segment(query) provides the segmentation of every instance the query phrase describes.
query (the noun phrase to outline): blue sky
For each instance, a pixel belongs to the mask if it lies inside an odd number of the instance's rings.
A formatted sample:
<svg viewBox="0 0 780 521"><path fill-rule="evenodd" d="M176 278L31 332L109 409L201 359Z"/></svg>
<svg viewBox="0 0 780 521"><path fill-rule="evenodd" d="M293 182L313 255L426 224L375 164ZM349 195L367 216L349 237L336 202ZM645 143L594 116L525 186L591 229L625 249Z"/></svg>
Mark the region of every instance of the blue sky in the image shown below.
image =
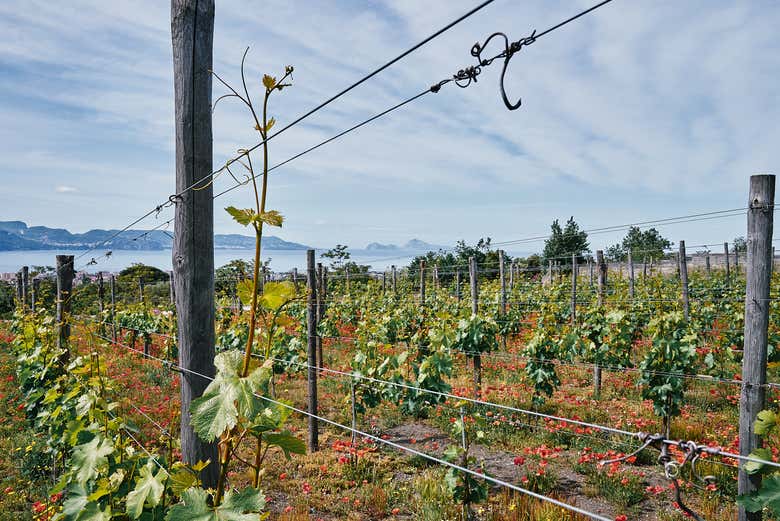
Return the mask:
<svg viewBox="0 0 780 521"><path fill-rule="evenodd" d="M546 233L552 219L573 216L583 227L590 228L744 206L750 173L775 172L780 156L780 47L775 34L780 22L780 5L774 1L616 1L526 48L512 60L506 82L510 98L523 97L522 109L507 112L498 93L499 62L492 65L468 90L450 86L272 173L268 205L287 216L280 237L321 247L343 243L357 249L372 241L401 243L415 237L441 245L488 236L500 242ZM168 1L70 1L52 9L49 1L5 0L0 6L0 219L79 230L121 227L166 198L174 188L172 74ZM473 6L476 1L385 1L217 0L214 69L228 81L236 82L242 50L251 47L246 70L257 93L262 72L277 73L287 64L295 65L294 86L275 98L271 112L281 126ZM494 31L506 31L513 40L550 26L589 5L584 1L500 0L271 143L273 164L419 91L471 63L470 47ZM215 166L224 162L234 151L259 140L247 114L228 100L221 102L214 116ZM660 228L671 239L694 244L719 243L745 233L744 216ZM244 188L217 200L215 229L220 233L242 232L221 209L226 205L250 206L251 194ZM617 242L623 233L592 236L594 248ZM138 227L149 228L172 216L170 210ZM229 186L229 179L219 178L216 190ZM224 93L215 82L214 95Z"/></svg>

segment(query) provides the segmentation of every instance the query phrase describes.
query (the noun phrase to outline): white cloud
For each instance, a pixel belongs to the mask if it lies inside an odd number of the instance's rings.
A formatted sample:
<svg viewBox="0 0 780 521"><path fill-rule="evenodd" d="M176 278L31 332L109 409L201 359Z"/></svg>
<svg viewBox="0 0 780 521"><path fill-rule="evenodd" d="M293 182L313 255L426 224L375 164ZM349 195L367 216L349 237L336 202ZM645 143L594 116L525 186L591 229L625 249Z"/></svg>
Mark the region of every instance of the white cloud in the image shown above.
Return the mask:
<svg viewBox="0 0 780 521"><path fill-rule="evenodd" d="M73 193L78 192L77 188L70 186L60 185L55 188L55 192L64 194L69 193Z"/></svg>

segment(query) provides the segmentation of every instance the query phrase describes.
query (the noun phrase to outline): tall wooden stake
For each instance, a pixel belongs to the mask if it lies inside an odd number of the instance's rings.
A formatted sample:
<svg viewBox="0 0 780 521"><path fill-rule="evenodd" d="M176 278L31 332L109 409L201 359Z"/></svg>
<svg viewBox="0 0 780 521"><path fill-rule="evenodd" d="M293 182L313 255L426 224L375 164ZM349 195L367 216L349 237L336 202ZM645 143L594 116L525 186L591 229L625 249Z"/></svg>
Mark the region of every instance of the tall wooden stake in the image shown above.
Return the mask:
<svg viewBox="0 0 780 521"><path fill-rule="evenodd" d="M635 273L632 252L628 252L629 290L629 297L633 300L635 296Z"/></svg>
<svg viewBox="0 0 780 521"><path fill-rule="evenodd" d="M724 253L725 261L726 279L726 283L728 287L730 284L730 268L729 253L729 249L728 242L724 242Z"/></svg>
<svg viewBox="0 0 780 521"><path fill-rule="evenodd" d="M572 324L576 324L576 315L577 293L577 277L578 273L577 266L577 255L573 253L572 258L571 283L571 320Z"/></svg>
<svg viewBox="0 0 780 521"><path fill-rule="evenodd" d="M144 302L144 287L145 289L144 281L142 277L138 277L139 298L139 302L142 303Z"/></svg>
<svg viewBox="0 0 780 521"><path fill-rule="evenodd" d="M317 347L317 314L318 303L317 280L315 269L315 251L310 249L307 253L307 284L308 288L307 305L307 340L308 362L308 411L310 415L308 419L308 450L315 453L318 449L318 420L316 416L318 412L317 383L318 372Z"/></svg>
<svg viewBox="0 0 780 521"><path fill-rule="evenodd" d="M597 250L596 255L596 260L598 267L598 284L597 303L600 308L605 305L605 297L607 282L607 267L602 250ZM600 397L602 374L601 368L598 364L594 364L594 398L599 399Z"/></svg>
<svg viewBox="0 0 780 521"><path fill-rule="evenodd" d="M479 296L478 292L477 265L474 257L469 257L469 267L470 283L472 306L472 315L476 316L478 312ZM472 353L474 374L473 376L474 384L474 393L475 399L479 399L481 387L481 355L478 353Z"/></svg>
<svg viewBox="0 0 780 521"><path fill-rule="evenodd" d="M419 267L420 275L420 306L423 307L425 306L425 271L426 265L425 260L420 260Z"/></svg>
<svg viewBox="0 0 780 521"><path fill-rule="evenodd" d="M115 344L117 341L117 330L115 320L116 303L115 292L115 275L110 273L109 280L110 302L111 302L110 313L110 320L112 328L112 339Z"/></svg>
<svg viewBox="0 0 780 521"><path fill-rule="evenodd" d="M70 326L69 322L70 318L71 302L74 273L74 255L56 255L57 288L56 301L56 323L58 332L57 343L58 350L62 348L63 352L59 359L63 366L67 365L70 359L69 344Z"/></svg>
<svg viewBox="0 0 780 521"><path fill-rule="evenodd" d="M40 279L36 277L32 279L31 302L31 311L34 313L36 310L37 305L37 301L40 296Z"/></svg>
<svg viewBox="0 0 780 521"><path fill-rule="evenodd" d="M744 346L739 426L740 455L747 456L754 450L762 446L762 439L754 432L754 424L758 413L765 408L765 391L767 363L770 282L775 188L775 175L755 175L750 177L750 192L748 204L746 280ZM738 479L738 491L740 495L747 494L759 488L761 484L761 473L747 474L741 464ZM762 517L761 511L754 513L747 512L740 506L738 515L739 521L760 521Z"/></svg>
<svg viewBox="0 0 780 521"><path fill-rule="evenodd" d="M461 285L461 274L459 269L457 269L455 275L455 287L456 299L458 303L460 303L462 298Z"/></svg>
<svg viewBox="0 0 780 521"><path fill-rule="evenodd" d="M324 313L325 285L325 281L324 268L322 263L317 263L316 268L317 280L319 280L319 289L315 294L317 298L315 324L319 324L323 317ZM322 348L322 339L315 330L316 348L316 368L321 368L323 363L322 358L323 349Z"/></svg>
<svg viewBox="0 0 780 521"><path fill-rule="evenodd" d="M22 296L21 300L22 300L23 309L26 309L29 295L29 266L22 266Z"/></svg>
<svg viewBox="0 0 780 521"><path fill-rule="evenodd" d="M501 301L500 306L500 313L505 315L507 308L507 290L505 273L504 262L504 254L503 250L498 250L499 260L499 267L500 289L500 297Z"/></svg>
<svg viewBox="0 0 780 521"><path fill-rule="evenodd" d="M684 316L686 321L689 320L690 309L689 296L688 275L686 254L685 241L681 240L679 243L679 247L678 260L679 258L678 270L680 275L682 294L682 299Z"/></svg>
<svg viewBox="0 0 780 521"><path fill-rule="evenodd" d="M200 474L203 487L216 487L219 472L217 444L201 442L191 426L190 405L193 399L200 397L209 383L209 379L186 372L190 370L210 378L214 376L215 317L214 304L213 191L210 179L212 169L212 67L214 16L214 0L171 0L171 24L174 74L175 120L176 191L181 194L175 200L175 229L173 243L173 264L178 331L179 365L186 370L181 373L181 450L184 462L191 464L208 460L212 461ZM184 190L202 180L206 181L195 190Z"/></svg>
<svg viewBox="0 0 780 521"><path fill-rule="evenodd" d="M397 275L396 266L392 264L391 268L392 274L392 289L394 296L397 295Z"/></svg>

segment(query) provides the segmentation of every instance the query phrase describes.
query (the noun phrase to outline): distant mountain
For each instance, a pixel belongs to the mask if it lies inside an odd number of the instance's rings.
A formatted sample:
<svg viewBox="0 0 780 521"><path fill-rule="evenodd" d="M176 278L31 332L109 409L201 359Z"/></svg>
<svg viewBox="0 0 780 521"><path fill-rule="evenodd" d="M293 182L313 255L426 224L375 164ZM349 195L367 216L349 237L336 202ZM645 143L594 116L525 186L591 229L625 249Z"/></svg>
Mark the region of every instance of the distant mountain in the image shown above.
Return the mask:
<svg viewBox="0 0 780 521"><path fill-rule="evenodd" d="M155 250L170 249L172 245L172 237L167 231L157 230L127 230L113 237L119 230L105 230L95 229L82 234L74 234L64 229L57 229L40 226L29 227L22 221L0 221L0 251L48 249L90 249L101 243L100 249L117 250ZM249 249L254 248L255 241L254 237L232 234L215 234L214 243L216 249ZM262 247L271 250L299 250L310 249L305 245L286 241L274 236L263 237Z"/></svg>
<svg viewBox="0 0 780 521"><path fill-rule="evenodd" d="M399 250L410 251L436 251L440 249L446 249L446 247L428 243L418 239L413 239L401 246L393 244L384 244L373 242L368 244L365 249L368 251L395 251Z"/></svg>
<svg viewBox="0 0 780 521"><path fill-rule="evenodd" d="M391 244L384 244L373 242L367 245L365 249L368 251L392 251L400 249L397 245Z"/></svg>

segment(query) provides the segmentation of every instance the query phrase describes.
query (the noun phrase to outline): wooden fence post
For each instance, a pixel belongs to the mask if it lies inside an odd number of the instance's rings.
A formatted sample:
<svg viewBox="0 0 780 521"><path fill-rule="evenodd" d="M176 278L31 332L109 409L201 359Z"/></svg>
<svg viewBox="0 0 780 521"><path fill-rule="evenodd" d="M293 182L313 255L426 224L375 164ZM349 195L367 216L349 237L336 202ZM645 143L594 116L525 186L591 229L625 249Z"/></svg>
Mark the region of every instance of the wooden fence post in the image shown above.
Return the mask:
<svg viewBox="0 0 780 521"><path fill-rule="evenodd" d="M425 271L426 265L425 260L420 260L419 264L420 278L420 306L423 307L425 306Z"/></svg>
<svg viewBox="0 0 780 521"><path fill-rule="evenodd" d="M472 315L476 318L478 311L479 296L478 291L478 277L476 261L474 257L469 257L469 268L472 311ZM473 363L473 367L474 373L473 377L474 383L474 394L476 399L479 399L481 386L481 357L480 353L472 353Z"/></svg>
<svg viewBox="0 0 780 521"><path fill-rule="evenodd" d="M439 279L438 264L433 266L433 274L434 290L438 290L439 288Z"/></svg>
<svg viewBox="0 0 780 521"><path fill-rule="evenodd" d="M740 455L747 456L754 450L762 446L762 439L754 432L754 423L759 412L765 408L765 390L767 366L768 328L770 301L770 283L775 185L775 175L755 175L750 177L750 192L748 204L746 282L744 340L739 425ZM761 473L747 474L740 464L738 480L738 491L740 495L747 494L761 487ZM761 511L752 514L739 507L738 521L760 521L762 517Z"/></svg>
<svg viewBox="0 0 780 521"><path fill-rule="evenodd" d="M688 275L686 254L685 241L681 240L679 244L678 260L679 258L678 270L680 277L682 292L682 299L684 316L686 321L689 321L690 307L689 298Z"/></svg>
<svg viewBox="0 0 780 521"><path fill-rule="evenodd" d="M628 260L629 292L629 296L632 301L635 297L635 273L632 253L630 250L628 253Z"/></svg>
<svg viewBox="0 0 780 521"><path fill-rule="evenodd" d="M577 266L577 255L572 253L572 260L571 283L571 320L572 324L576 324L576 316L577 294L577 277L578 273Z"/></svg>
<svg viewBox="0 0 780 521"><path fill-rule="evenodd" d="M552 260L548 260L548 280L549 284L553 284L553 262Z"/></svg>
<svg viewBox="0 0 780 521"><path fill-rule="evenodd" d="M607 285L607 267L602 250L596 250L596 260L598 267L598 283L597 304L601 309L605 304L605 296ZM602 375L601 372L601 368L597 362L594 366L594 398L599 400L600 396Z"/></svg>
<svg viewBox="0 0 780 521"><path fill-rule="evenodd" d="M216 486L219 470L217 444L201 442L191 426L190 405L193 399L200 397L215 373L214 360L215 342L214 305L213 188L210 182L213 168L212 145L212 78L210 72L213 62L214 0L171 0L171 24L174 78L176 183L175 226L172 255L178 328L179 365L185 370L180 374L181 404L181 450L184 462L190 464L210 460L210 464L200 474L202 485L208 489ZM186 190L202 180L197 190Z"/></svg>
<svg viewBox="0 0 780 521"><path fill-rule="evenodd" d="M315 322L318 326L323 317L324 311L324 300L325 296L324 287L324 268L322 263L316 263L316 281L318 281L318 290L315 294L316 298L316 311ZM315 329L316 349L316 366L318 369L322 367L322 339Z"/></svg>
<svg viewBox="0 0 780 521"><path fill-rule="evenodd" d="M455 278L455 287L456 299L458 303L460 303L462 298L461 285L461 274L459 269L456 269Z"/></svg>
<svg viewBox="0 0 780 521"><path fill-rule="evenodd" d="M509 292L511 293L514 291L515 279L516 260L513 259L511 263L510 262L509 283Z"/></svg>
<svg viewBox="0 0 780 521"><path fill-rule="evenodd" d="M115 296L115 278L114 274L110 274L109 281L110 299L111 303L110 310L110 320L112 328L112 339L115 344L117 341L117 330L115 320L116 303Z"/></svg>
<svg viewBox="0 0 780 521"><path fill-rule="evenodd" d="M345 269L345 273L346 291L349 295L350 289L350 270L348 265Z"/></svg>
<svg viewBox="0 0 780 521"><path fill-rule="evenodd" d="M57 276L56 281L57 286L56 303L56 323L58 332L57 343L57 348L64 350L59 359L62 366L66 366L70 359L69 344L70 326L69 322L70 318L71 301L74 275L74 255L56 255L56 272Z"/></svg>
<svg viewBox="0 0 780 521"><path fill-rule="evenodd" d="M22 300L23 309L26 310L29 293L29 266L22 266Z"/></svg>
<svg viewBox="0 0 780 521"><path fill-rule="evenodd" d="M139 277L138 280L139 298L139 302L142 303L144 302L144 282L142 277Z"/></svg>
<svg viewBox="0 0 780 521"><path fill-rule="evenodd" d="M730 284L730 270L729 251L728 242L724 242L724 253L725 261L726 279L726 283L728 287Z"/></svg>
<svg viewBox="0 0 780 521"><path fill-rule="evenodd" d="M169 278L169 298L171 305L175 308L175 283L174 274L173 270L168 272Z"/></svg>
<svg viewBox="0 0 780 521"><path fill-rule="evenodd" d="M710 254L708 250L705 254L705 268L707 276L710 277L711 273L711 263Z"/></svg>
<svg viewBox="0 0 780 521"><path fill-rule="evenodd" d="M317 279L315 271L315 251L310 249L307 253L307 285L308 289L307 304L307 354L308 366L307 370L308 382L308 410L309 414L308 421L308 450L315 453L318 449L318 420L316 416L318 412L317 381L319 364L317 350L317 338L318 302Z"/></svg>
<svg viewBox="0 0 780 521"><path fill-rule="evenodd" d="M98 272L97 276L98 292L98 310L101 315L101 322L104 320L102 316L104 309L104 300L105 294L104 281L102 272Z"/></svg>
<svg viewBox="0 0 780 521"><path fill-rule="evenodd" d="M588 260L589 280L589 285L592 287L594 284L594 269L592 260Z"/></svg>
<svg viewBox="0 0 780 521"><path fill-rule="evenodd" d="M396 266L392 264L391 268L392 272L392 276L391 280L392 284L392 289L394 296L397 295L397 275Z"/></svg>
<svg viewBox="0 0 780 521"><path fill-rule="evenodd" d="M18 308L24 310L24 305L22 285L22 274L20 269L15 275L16 281L16 294L17 298L16 300L16 304Z"/></svg>
<svg viewBox="0 0 780 521"><path fill-rule="evenodd" d="M507 290L505 273L504 258L504 253L503 249L498 251L499 259L499 267L500 289L500 312L502 315L506 313L507 303Z"/></svg>
<svg viewBox="0 0 780 521"><path fill-rule="evenodd" d="M31 310L33 313L36 311L37 301L40 295L40 279L36 277L32 278L31 301Z"/></svg>
<svg viewBox="0 0 780 521"><path fill-rule="evenodd" d="M383 271L382 276L382 294L384 295L386 291L387 273L386 271Z"/></svg>

